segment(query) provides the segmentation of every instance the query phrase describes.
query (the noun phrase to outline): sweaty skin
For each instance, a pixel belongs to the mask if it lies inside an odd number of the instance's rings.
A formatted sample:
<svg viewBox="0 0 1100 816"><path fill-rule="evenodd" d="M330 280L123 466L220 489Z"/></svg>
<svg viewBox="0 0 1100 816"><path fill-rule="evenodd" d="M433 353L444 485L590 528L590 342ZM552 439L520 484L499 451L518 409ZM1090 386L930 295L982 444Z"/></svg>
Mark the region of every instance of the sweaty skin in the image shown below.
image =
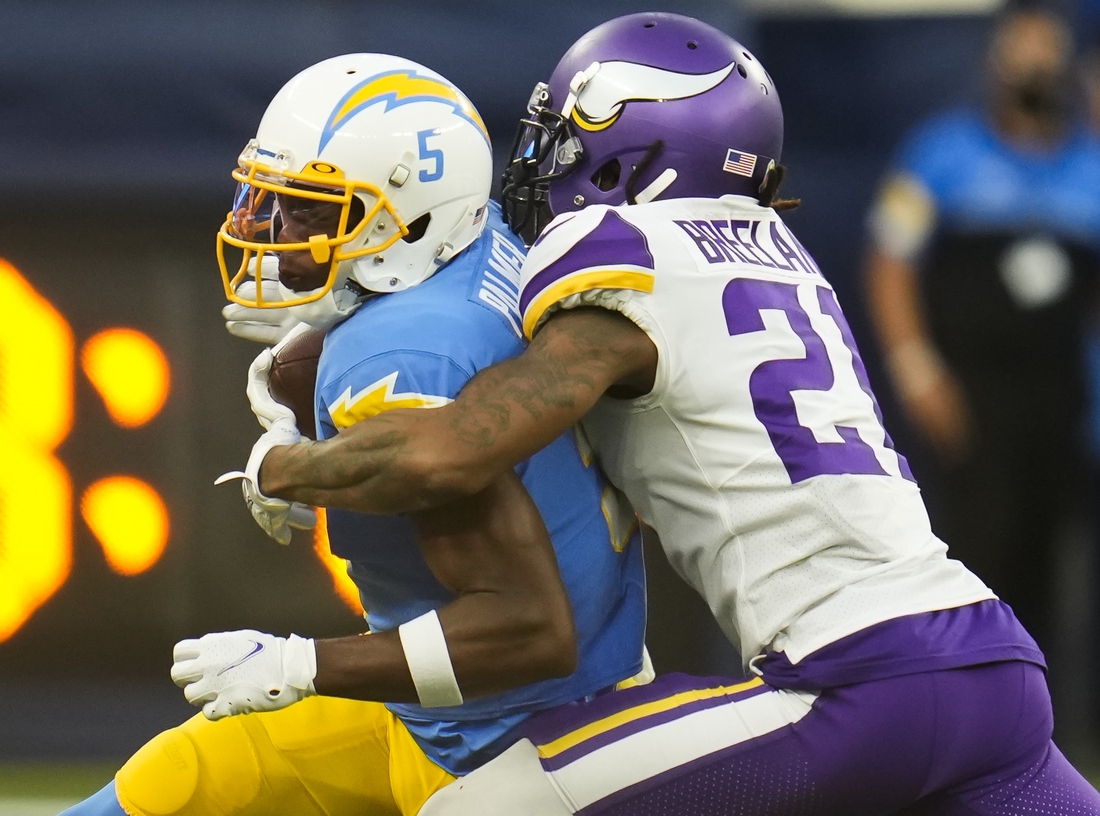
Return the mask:
<svg viewBox="0 0 1100 816"><path fill-rule="evenodd" d="M413 515L419 548L436 578L459 597L438 611L458 684L466 698L488 695L553 677L568 676L576 667L577 653L571 608L561 580L553 547L538 509L515 473L508 469L477 495ZM418 700L397 630L380 633L315 641L318 672L313 685L321 695L412 703Z"/></svg>
<svg viewBox="0 0 1100 816"><path fill-rule="evenodd" d="M329 440L275 448L266 456L259 473L262 493L309 504L379 513L396 513L422 510L479 493L500 474L543 448L584 416L601 396L632 397L650 392L656 374L657 350L647 334L624 316L601 308L587 307L554 313L522 355L479 372L450 405L432 410L398 409L358 423Z"/></svg>

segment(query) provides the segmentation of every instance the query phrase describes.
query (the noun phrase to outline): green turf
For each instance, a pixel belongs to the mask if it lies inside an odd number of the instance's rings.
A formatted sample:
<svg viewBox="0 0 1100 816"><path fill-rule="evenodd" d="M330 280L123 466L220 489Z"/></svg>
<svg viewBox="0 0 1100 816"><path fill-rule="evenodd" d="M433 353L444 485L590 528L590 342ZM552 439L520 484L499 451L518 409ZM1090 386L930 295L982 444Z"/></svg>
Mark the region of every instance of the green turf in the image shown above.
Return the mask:
<svg viewBox="0 0 1100 816"><path fill-rule="evenodd" d="M97 791L111 780L120 762L65 763L21 762L17 763L0 763L0 799L24 798L81 799Z"/></svg>

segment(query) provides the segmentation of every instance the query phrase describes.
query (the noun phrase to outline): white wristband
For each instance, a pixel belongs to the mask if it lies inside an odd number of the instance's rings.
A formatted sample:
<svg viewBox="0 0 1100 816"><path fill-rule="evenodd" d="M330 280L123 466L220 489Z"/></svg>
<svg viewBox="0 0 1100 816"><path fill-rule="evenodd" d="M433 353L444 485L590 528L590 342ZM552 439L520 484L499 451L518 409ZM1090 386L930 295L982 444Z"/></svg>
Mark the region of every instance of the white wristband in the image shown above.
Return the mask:
<svg viewBox="0 0 1100 816"><path fill-rule="evenodd" d="M455 676L446 641L437 613L433 610L398 627L398 631L402 646L421 705L426 708L462 705L463 698Z"/></svg>

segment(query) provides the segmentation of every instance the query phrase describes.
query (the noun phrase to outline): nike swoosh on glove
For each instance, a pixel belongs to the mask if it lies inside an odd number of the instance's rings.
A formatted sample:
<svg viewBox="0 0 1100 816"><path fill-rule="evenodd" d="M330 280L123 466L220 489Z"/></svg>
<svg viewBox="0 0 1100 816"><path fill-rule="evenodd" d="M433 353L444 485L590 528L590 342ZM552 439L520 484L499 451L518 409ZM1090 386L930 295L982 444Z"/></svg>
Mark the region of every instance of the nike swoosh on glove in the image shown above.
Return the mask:
<svg viewBox="0 0 1100 816"><path fill-rule="evenodd" d="M236 714L280 709L317 693L312 683L317 671L314 641L294 635L284 638L252 630L205 634L202 638L179 641L174 648L171 675L174 682L183 689L188 703L202 707L204 716L212 720Z"/></svg>

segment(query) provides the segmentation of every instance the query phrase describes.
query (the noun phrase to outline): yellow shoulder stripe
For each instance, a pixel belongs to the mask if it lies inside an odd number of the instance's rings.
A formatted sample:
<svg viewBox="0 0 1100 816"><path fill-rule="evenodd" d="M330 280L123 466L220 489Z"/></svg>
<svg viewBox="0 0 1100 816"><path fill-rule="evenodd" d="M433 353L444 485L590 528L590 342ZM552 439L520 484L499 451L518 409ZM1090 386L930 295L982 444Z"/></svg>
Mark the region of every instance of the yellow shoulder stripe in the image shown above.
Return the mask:
<svg viewBox="0 0 1100 816"><path fill-rule="evenodd" d="M620 726L648 716L670 710L689 703L721 696L733 694L763 685L762 678L756 678L736 685L687 691L626 710L585 726L544 745L538 746L539 756L545 759L553 757L590 739Z"/></svg>
<svg viewBox="0 0 1100 816"><path fill-rule="evenodd" d="M604 269L596 271L575 274L556 282L541 292L529 306L524 316L524 332L528 339L532 339L534 330L544 314L552 305L572 295L595 289L625 289L649 293L653 292L655 277L651 274L622 269Z"/></svg>
<svg viewBox="0 0 1100 816"><path fill-rule="evenodd" d="M639 528L639 520L628 498L613 485L608 482L604 488L601 498L601 509L607 523L613 549L617 552L622 552L630 542L633 535Z"/></svg>
<svg viewBox="0 0 1100 816"><path fill-rule="evenodd" d="M395 388L399 372L395 371L353 394L351 388L347 388L335 402L326 407L336 429L344 429L358 422L386 411L402 408L437 408L452 402L449 398L410 392L396 393Z"/></svg>

